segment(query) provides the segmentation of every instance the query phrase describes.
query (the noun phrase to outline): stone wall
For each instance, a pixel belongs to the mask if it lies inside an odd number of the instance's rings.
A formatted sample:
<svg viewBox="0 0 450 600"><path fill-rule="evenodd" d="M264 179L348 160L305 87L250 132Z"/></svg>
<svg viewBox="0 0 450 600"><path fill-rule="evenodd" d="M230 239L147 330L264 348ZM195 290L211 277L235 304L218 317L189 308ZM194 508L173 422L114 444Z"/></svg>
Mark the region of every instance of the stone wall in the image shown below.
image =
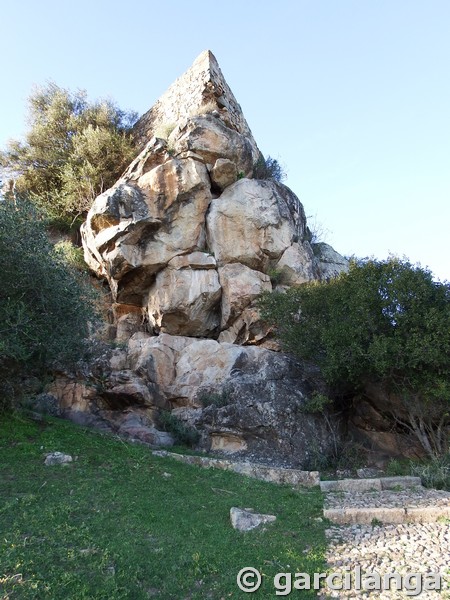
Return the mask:
<svg viewBox="0 0 450 600"><path fill-rule="evenodd" d="M155 135L185 119L201 114L205 110L210 111L214 109L219 111L230 127L251 140L256 160L258 155L257 146L240 106L225 79L215 57L210 50L206 50L198 56L191 67L171 85L168 89L157 101L152 108L141 117L134 127L134 135L140 150Z"/></svg>

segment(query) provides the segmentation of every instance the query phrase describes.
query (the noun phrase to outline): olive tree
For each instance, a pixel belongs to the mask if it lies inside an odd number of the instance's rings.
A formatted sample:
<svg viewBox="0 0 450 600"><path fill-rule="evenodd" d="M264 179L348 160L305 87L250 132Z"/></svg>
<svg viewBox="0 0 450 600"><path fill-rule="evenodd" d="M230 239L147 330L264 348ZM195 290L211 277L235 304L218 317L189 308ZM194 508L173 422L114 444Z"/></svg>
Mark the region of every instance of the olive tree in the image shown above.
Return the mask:
<svg viewBox="0 0 450 600"><path fill-rule="evenodd" d="M15 188L19 195L25 196L43 209L54 221L67 224L86 213L95 197L114 183L134 155L131 133L131 128L136 118L135 114L122 111L110 100L89 103L85 91L71 92L52 83L36 89L29 99L28 130L24 141L11 141L0 157L1 165L19 173Z"/></svg>

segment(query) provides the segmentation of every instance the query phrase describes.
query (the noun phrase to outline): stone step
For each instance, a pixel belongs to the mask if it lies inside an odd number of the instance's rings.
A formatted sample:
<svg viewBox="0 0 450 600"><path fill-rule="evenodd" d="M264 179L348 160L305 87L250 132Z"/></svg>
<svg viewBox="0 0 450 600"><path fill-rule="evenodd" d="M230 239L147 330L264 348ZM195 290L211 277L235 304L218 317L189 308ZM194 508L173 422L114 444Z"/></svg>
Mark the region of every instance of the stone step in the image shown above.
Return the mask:
<svg viewBox="0 0 450 600"><path fill-rule="evenodd" d="M450 492L440 490L426 489L422 487L410 487L412 488L363 491L337 491L327 493L324 499L324 517L337 524L370 524L376 521L386 524L415 523L435 522L441 519L450 519Z"/></svg>
<svg viewBox="0 0 450 600"><path fill-rule="evenodd" d="M405 489L417 487L421 487L421 480L419 477L407 476L398 476L394 477L371 478L361 479L347 479L327 481L320 481L320 490L325 493L336 492L365 492L398 489Z"/></svg>
<svg viewBox="0 0 450 600"><path fill-rule="evenodd" d="M297 487L313 487L319 485L319 471L305 471L293 469L269 466L257 463L232 461L227 459L219 459L194 455L186 455L163 450L152 451L153 456L164 457L169 457L184 463L199 466L206 468L213 468L232 471L253 478L277 484L288 484Z"/></svg>
<svg viewBox="0 0 450 600"><path fill-rule="evenodd" d="M325 518L336 524L371 524L378 522L385 524L418 523L422 523L435 522L441 519L450 519L450 507L431 507L405 507L401 508L393 507L377 507L336 509L324 509L323 513Z"/></svg>

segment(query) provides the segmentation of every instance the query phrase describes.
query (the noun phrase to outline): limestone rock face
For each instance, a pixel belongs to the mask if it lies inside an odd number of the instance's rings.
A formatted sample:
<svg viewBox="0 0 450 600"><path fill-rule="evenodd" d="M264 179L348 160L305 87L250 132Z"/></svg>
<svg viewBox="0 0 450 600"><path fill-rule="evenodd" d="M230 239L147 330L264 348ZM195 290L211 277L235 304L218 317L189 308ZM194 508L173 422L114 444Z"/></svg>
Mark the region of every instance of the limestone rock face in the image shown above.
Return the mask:
<svg viewBox="0 0 450 600"><path fill-rule="evenodd" d="M113 296L110 331L125 348L116 351L103 366L83 380L66 382L54 388L64 410L80 423L86 423L88 410L99 428L110 422L113 431L150 443L172 444L172 437L158 425L159 414L165 410L201 431L201 448L239 452L246 451L268 457L275 452L288 461L303 464L311 460L312 452L329 452L331 445L328 421L301 411L312 388L301 366L280 352L269 326L261 320L256 299L278 282L287 287L330 276L346 268L346 261L326 245L311 247L303 204L289 188L271 179L257 180L256 164L262 157L241 110L214 57L208 50L185 72L135 125L136 157L113 187L96 198L81 229L86 262L98 276L107 279ZM207 403L205 395L218 400Z"/></svg>
<svg viewBox="0 0 450 600"><path fill-rule="evenodd" d="M222 308L221 312L222 316L221 325L222 329L226 329L229 325L235 321L238 316L242 314L243 310L265 291L270 291L272 287L269 276L263 273L251 269L240 263L229 263L218 269L220 283L222 287Z"/></svg>
<svg viewBox="0 0 450 600"><path fill-rule="evenodd" d="M222 159L228 160L234 164L236 170L246 176L251 176L255 159L252 144L247 137L229 128L221 119L211 115L204 115L190 118L171 133L168 141L175 149L176 153L182 155L192 153L200 157L206 164L215 165L216 161Z"/></svg>
<svg viewBox="0 0 450 600"><path fill-rule="evenodd" d="M140 329L183 336L208 337L238 344L272 344L269 328L262 323L254 302L261 293L271 289L269 277L273 271L282 278L285 285L298 285L323 275L327 277L345 267L343 260L328 246L315 254L309 245L305 213L300 201L290 189L275 181L253 179L254 166L261 156L247 123L212 54L206 51L136 124L134 133L141 151L116 184L95 200L82 227L82 237L86 262L97 275L108 280L115 305L124 307L113 321L118 341L124 342Z"/></svg>
<svg viewBox="0 0 450 600"><path fill-rule="evenodd" d="M315 265L317 276L320 280L325 281L335 277L343 272L347 272L349 267L349 261L338 253L329 245L325 243L320 243L316 244L312 244L313 251L315 256Z"/></svg>
<svg viewBox="0 0 450 600"><path fill-rule="evenodd" d="M280 274L283 283L290 285L298 285L315 279L315 273L314 254L307 241L302 244L294 243L286 249L280 259L276 264L276 269Z"/></svg>
<svg viewBox="0 0 450 600"><path fill-rule="evenodd" d="M255 270L266 271L269 267L271 261L277 261L287 249L303 235L305 223L300 203L291 191L275 182L246 179L242 179L225 189L220 197L213 200L207 218L208 244L220 265L232 262L239 262Z"/></svg>
<svg viewBox="0 0 450 600"><path fill-rule="evenodd" d="M81 227L86 261L96 273L107 277L116 301L140 305L153 280L152 276L162 268L175 256L192 251L202 246L205 236L204 219L211 198L209 177L206 168L202 163L189 159L182 160L170 159L166 162L143 174L132 184L122 179L115 187L98 197L90 211L86 223Z"/></svg>
<svg viewBox="0 0 450 600"><path fill-rule="evenodd" d="M155 283L150 289L149 294L148 312L150 324L157 330L176 335L184 335L200 337L206 337L214 333L219 325L219 303L221 295L221 289L216 269L174 269L169 267L158 273Z"/></svg>
<svg viewBox="0 0 450 600"><path fill-rule="evenodd" d="M238 173L236 165L233 161L225 158L218 158L215 163L213 167L210 172L211 179L214 184L222 191L227 187L236 181L238 177Z"/></svg>
<svg viewBox="0 0 450 600"><path fill-rule="evenodd" d="M245 136L251 142L254 161L258 159L259 151L240 107L221 71L217 60L210 50L206 50L200 54L189 69L173 83L148 112L143 115L135 125L133 133L141 150L152 136L157 136L159 131L163 126L174 125L190 117L208 112L216 112L229 128Z"/></svg>

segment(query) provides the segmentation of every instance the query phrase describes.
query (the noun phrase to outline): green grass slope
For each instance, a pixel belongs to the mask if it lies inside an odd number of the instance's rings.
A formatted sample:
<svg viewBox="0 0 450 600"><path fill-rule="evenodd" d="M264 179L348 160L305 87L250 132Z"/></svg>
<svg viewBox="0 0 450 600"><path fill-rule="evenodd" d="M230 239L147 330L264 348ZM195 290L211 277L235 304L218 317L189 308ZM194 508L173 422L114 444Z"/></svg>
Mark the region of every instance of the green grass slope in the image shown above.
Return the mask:
<svg viewBox="0 0 450 600"><path fill-rule="evenodd" d="M0 599L77 600L147 599L182 600L237 598L249 597L237 588L236 575L242 567L256 567L263 575L262 587L252 598L276 598L272 577L279 571L319 573L324 570L325 539L323 521L314 520L322 515L322 495L317 489L301 491L245 478L237 474L203 469L152 456L147 448L89 431L67 422L49 419L38 424L19 417L2 417L0 424ZM277 521L263 529L240 534L231 527L229 513L231 506L250 507L258 512L276 514ZM67 466L44 466L45 453L59 450L78 458ZM296 597L315 598L317 592L295 591Z"/></svg>

